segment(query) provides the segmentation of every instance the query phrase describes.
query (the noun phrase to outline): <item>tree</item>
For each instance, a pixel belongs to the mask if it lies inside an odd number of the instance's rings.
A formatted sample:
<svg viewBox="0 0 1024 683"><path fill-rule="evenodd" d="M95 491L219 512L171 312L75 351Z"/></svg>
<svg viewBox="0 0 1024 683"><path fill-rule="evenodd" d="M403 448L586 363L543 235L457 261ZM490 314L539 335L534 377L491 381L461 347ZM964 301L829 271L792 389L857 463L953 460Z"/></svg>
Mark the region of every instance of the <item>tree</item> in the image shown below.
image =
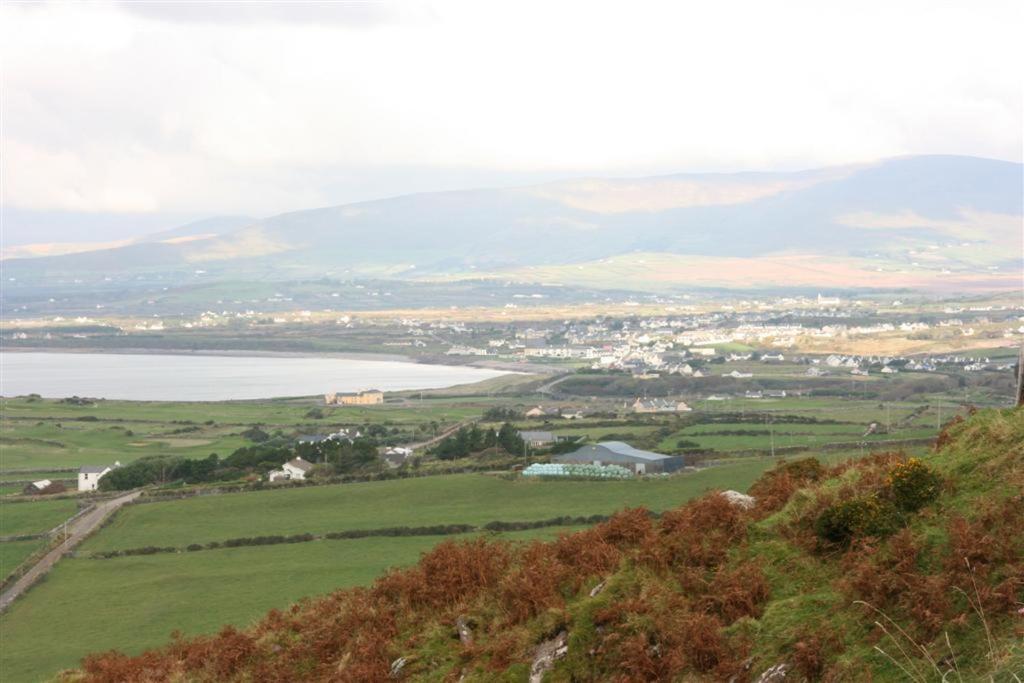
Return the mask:
<svg viewBox="0 0 1024 683"><path fill-rule="evenodd" d="M261 443L269 440L271 436L257 425L254 425L247 429L241 432L241 436L255 443Z"/></svg>
<svg viewBox="0 0 1024 683"><path fill-rule="evenodd" d="M497 444L508 453L518 455L523 453L525 444L518 431L511 423L505 422L501 427L497 435Z"/></svg>

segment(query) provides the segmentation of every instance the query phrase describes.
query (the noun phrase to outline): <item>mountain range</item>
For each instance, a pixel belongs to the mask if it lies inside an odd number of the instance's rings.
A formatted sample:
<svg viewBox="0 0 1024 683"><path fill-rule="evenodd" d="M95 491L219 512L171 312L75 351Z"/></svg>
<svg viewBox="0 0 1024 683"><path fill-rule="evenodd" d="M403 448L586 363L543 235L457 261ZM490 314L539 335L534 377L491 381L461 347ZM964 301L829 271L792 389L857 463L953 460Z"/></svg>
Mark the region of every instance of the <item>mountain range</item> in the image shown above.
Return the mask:
<svg viewBox="0 0 1024 683"><path fill-rule="evenodd" d="M267 218L219 217L104 248L4 261L6 274L26 282L159 275L174 284L201 270L207 277L227 280L379 277L409 279L498 278L514 280L657 291L706 286L756 288L773 286L915 288L926 290L983 290L1020 288L1024 167L1017 163L961 156L917 156L796 172L667 175L633 179L590 178L523 187L426 193L285 213Z"/></svg>

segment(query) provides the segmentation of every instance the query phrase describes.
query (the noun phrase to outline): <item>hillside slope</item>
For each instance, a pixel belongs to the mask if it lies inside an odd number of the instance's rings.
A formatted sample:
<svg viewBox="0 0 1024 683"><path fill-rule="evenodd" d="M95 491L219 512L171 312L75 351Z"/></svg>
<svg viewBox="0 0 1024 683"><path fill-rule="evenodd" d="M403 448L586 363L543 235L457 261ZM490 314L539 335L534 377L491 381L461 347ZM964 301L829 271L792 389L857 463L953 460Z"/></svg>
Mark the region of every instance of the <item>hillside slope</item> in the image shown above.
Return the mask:
<svg viewBox="0 0 1024 683"><path fill-rule="evenodd" d="M245 632L227 628L215 636L176 641L162 649L131 658L114 652L87 657L82 669L64 674L64 681L374 680L491 681L551 680L780 680L762 674L786 670L786 680L1020 680L1024 659L1024 410L987 410L948 425L930 456L918 461L887 452L829 469L810 458L778 466L750 488L757 503L749 510L714 492L654 519L644 510L626 510L605 524L553 541L517 545L484 539L439 545L412 568L392 572L368 588L341 591L273 612Z"/></svg>
<svg viewBox="0 0 1024 683"><path fill-rule="evenodd" d="M1009 268L1020 251L1021 186L1024 165L970 157L922 156L890 159L871 164L786 173L685 174L631 179L582 179L528 187L415 194L362 203L291 212L258 221L208 239L137 245L82 254L9 261L4 265L17 279L105 273L206 270L210 276L287 278L381 274L408 277L494 274L527 277L515 268L574 265L637 252L709 259L741 259L748 263L711 263L712 271L746 275L769 255L793 255L857 266L847 281L884 279L877 269L906 268L930 276L922 283L897 279L890 286L926 286L957 274L983 275L990 280ZM767 271L763 280L788 285L786 276ZM700 285L699 272L678 285ZM635 282L648 286L639 269ZM600 282L605 286L619 281L613 276ZM727 277L714 285L730 285Z"/></svg>

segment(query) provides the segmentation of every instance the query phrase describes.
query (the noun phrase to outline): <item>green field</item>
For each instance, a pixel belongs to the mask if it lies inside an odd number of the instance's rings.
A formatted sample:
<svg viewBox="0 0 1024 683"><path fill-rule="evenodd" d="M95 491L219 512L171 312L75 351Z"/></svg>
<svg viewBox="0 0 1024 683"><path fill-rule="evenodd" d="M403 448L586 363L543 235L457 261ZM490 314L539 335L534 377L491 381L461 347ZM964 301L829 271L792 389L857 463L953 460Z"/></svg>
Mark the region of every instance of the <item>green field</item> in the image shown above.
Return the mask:
<svg viewBox="0 0 1024 683"><path fill-rule="evenodd" d="M0 484L15 481L37 481L41 479L48 479L72 482L76 476L75 472L67 471L37 471L39 472L26 473L10 472L0 473Z"/></svg>
<svg viewBox="0 0 1024 683"><path fill-rule="evenodd" d="M856 443L868 443L898 439L913 439L934 437L936 431L931 427L917 427L895 430L891 433L875 433L864 436L864 428L860 425L798 424L761 424L749 423L736 423L700 424L679 431L661 441L660 448L668 450L676 447L680 440L696 443L699 448L718 451L768 450L774 444L774 448L813 447L825 444ZM734 432L729 435L720 432Z"/></svg>
<svg viewBox="0 0 1024 683"><path fill-rule="evenodd" d="M5 681L38 680L75 663L84 653L116 647L131 652L164 642L170 632L207 633L226 623L243 625L270 609L339 587L368 583L388 567L409 564L442 537L381 537L101 559L88 558L89 553L152 546L184 546L247 536L284 535L393 527L543 520L555 517L606 514L634 505L662 511L713 488L744 490L775 461L767 457L730 457L730 451L769 449L768 435L717 435L712 432L765 429L759 422L736 421L686 426L676 415L628 416L616 420L594 419L519 426L596 439L612 434L669 451L683 438L717 450L718 466L672 477L603 482L531 481L481 474L465 474L217 495L128 506L79 549L80 557L63 560L49 577L16 602L0 622L0 663ZM380 407L326 409L313 399L256 402L176 403L100 401L82 406L50 400L4 399L0 481L74 477L46 470L119 460L125 462L147 455L224 456L247 442L239 433L254 423L289 435L379 424L411 443L461 421L480 417L490 405L509 405L509 400L488 396L410 397ZM737 400L711 406L713 412L795 414L853 422L845 425L779 423L774 426L776 447L860 440L868 422L904 422L891 434L873 438L910 438L933 435L936 412L912 413L921 403L887 404L836 398L790 398L778 400ZM51 528L77 511L74 500L48 500L29 503L2 503L2 535L37 533ZM0 544L0 562L7 571L40 545L36 541ZM510 535L523 538L564 533L563 526ZM861 454L858 449L826 454L833 461ZM537 404L534 396L514 399L520 408ZM308 416L312 407L324 411L322 420ZM599 405L603 409L622 408L619 400ZM942 410L947 420L955 411L950 405ZM62 638L50 637L59 623Z"/></svg>
<svg viewBox="0 0 1024 683"><path fill-rule="evenodd" d="M128 557L105 560L82 557L62 561L48 578L18 601L1 619L3 644L0 660L7 681L35 680L74 663L85 653L115 647L132 652L163 642L175 628L187 633L209 632L226 623L245 625L271 607L284 607L303 596L320 594L342 586L368 583L388 567L411 563L442 537L389 537L304 543ZM158 545L179 545L244 536L447 523L482 524L491 521L539 520L562 515L605 514L626 506L641 505L657 510L673 507L710 488L745 489L771 463L769 458L749 458L692 474L623 482L512 481L487 475L459 475L225 495L128 506L109 525L82 546L83 551ZM564 526L507 534L514 539L547 536L573 530ZM66 636L55 642L46 636L58 622Z"/></svg>
<svg viewBox="0 0 1024 683"><path fill-rule="evenodd" d="M92 551L133 548L154 545L178 547L245 536L327 532L340 530L442 524L485 524L492 521L531 521L563 516L606 514L625 507L644 505L653 510L669 509L708 489L723 488L746 489L770 464L769 458L753 458L723 466L674 477L599 482L512 480L486 475L467 474L199 497L175 501L131 505L123 510L105 530L86 542L81 549Z"/></svg>
<svg viewBox="0 0 1024 683"><path fill-rule="evenodd" d="M421 553L444 539L440 537L404 537L312 542L296 544L111 559L67 559L58 564L50 575L0 617L0 668L5 682L37 681L75 664L87 653L116 648L133 654L163 643L175 629L187 634L214 632L227 623L244 627L273 607L283 608L303 597L327 593L338 588L368 584L388 568L415 563ZM573 530L565 527L504 534L506 538L542 538ZM60 638L51 637L56 624L60 624Z"/></svg>
<svg viewBox="0 0 1024 683"><path fill-rule="evenodd" d="M75 405L53 400L2 399L0 427L0 477L17 480L45 478L47 468L77 468L84 464L128 463L144 456L163 455L202 458L214 452L224 457L248 442L239 433L256 423L269 432L280 430L287 435L306 433L329 433L343 427L358 427L368 424L381 424L408 435L408 441L422 440L431 435L423 430L435 423L440 428L480 415L490 402L485 399L468 401L449 398L430 398L396 404L371 407L327 408L314 399L253 402L180 403L97 401L87 405ZM315 407L324 415L318 419L306 416ZM56 478L67 478L74 473L63 473Z"/></svg>
<svg viewBox="0 0 1024 683"><path fill-rule="evenodd" d="M85 464L112 464L115 460L126 463L147 455L178 455L195 458L204 457L211 452L227 454L245 443L237 426L204 426L192 431L183 431L188 427L171 423L115 421L79 421L56 418L40 420L16 420L8 418L3 423L2 438L4 475L11 478L20 470L51 468L76 468ZM19 479L46 478L41 474L17 474ZM59 478L67 478L75 473L63 473Z"/></svg>
<svg viewBox="0 0 1024 683"><path fill-rule="evenodd" d="M0 502L0 536L11 536L41 533L51 529L76 513L78 508L76 501L72 499L58 499L27 502Z"/></svg>
<svg viewBox="0 0 1024 683"><path fill-rule="evenodd" d="M84 417L116 423L149 422L168 424L203 423L211 419L218 424L233 426L246 426L251 424L284 425L328 423L355 424L392 421L404 423L421 423L444 418L457 421L468 416L479 416L479 408L465 406L466 401L453 398L432 398L424 391L426 398L421 401L412 398L410 402L368 407L328 407L316 398L281 400L202 402L175 402L98 400L89 405L73 405L47 399L10 398L2 400L4 419L61 419L69 421ZM326 414L323 420L312 421L304 416L313 407L318 407Z"/></svg>
<svg viewBox="0 0 1024 683"><path fill-rule="evenodd" d="M42 546L43 540L29 540L25 541L0 542L0 579L7 577L15 568L38 548Z"/></svg>

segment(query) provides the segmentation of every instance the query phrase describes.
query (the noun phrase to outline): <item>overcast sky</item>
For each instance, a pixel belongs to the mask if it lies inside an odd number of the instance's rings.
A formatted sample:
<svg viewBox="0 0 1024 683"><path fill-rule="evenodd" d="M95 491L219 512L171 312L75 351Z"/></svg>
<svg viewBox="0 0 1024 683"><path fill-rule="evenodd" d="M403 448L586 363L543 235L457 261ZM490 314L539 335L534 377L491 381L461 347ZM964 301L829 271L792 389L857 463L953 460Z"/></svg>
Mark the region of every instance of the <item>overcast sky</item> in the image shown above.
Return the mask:
<svg viewBox="0 0 1024 683"><path fill-rule="evenodd" d="M421 3L5 3L0 11L3 136L3 204L18 216L37 211L169 215L235 213L258 215L424 190L516 184L581 175L634 175L689 171L789 169L922 153L956 153L1021 161L1024 11L1022 2L865 1L635 2L484 1Z"/></svg>

